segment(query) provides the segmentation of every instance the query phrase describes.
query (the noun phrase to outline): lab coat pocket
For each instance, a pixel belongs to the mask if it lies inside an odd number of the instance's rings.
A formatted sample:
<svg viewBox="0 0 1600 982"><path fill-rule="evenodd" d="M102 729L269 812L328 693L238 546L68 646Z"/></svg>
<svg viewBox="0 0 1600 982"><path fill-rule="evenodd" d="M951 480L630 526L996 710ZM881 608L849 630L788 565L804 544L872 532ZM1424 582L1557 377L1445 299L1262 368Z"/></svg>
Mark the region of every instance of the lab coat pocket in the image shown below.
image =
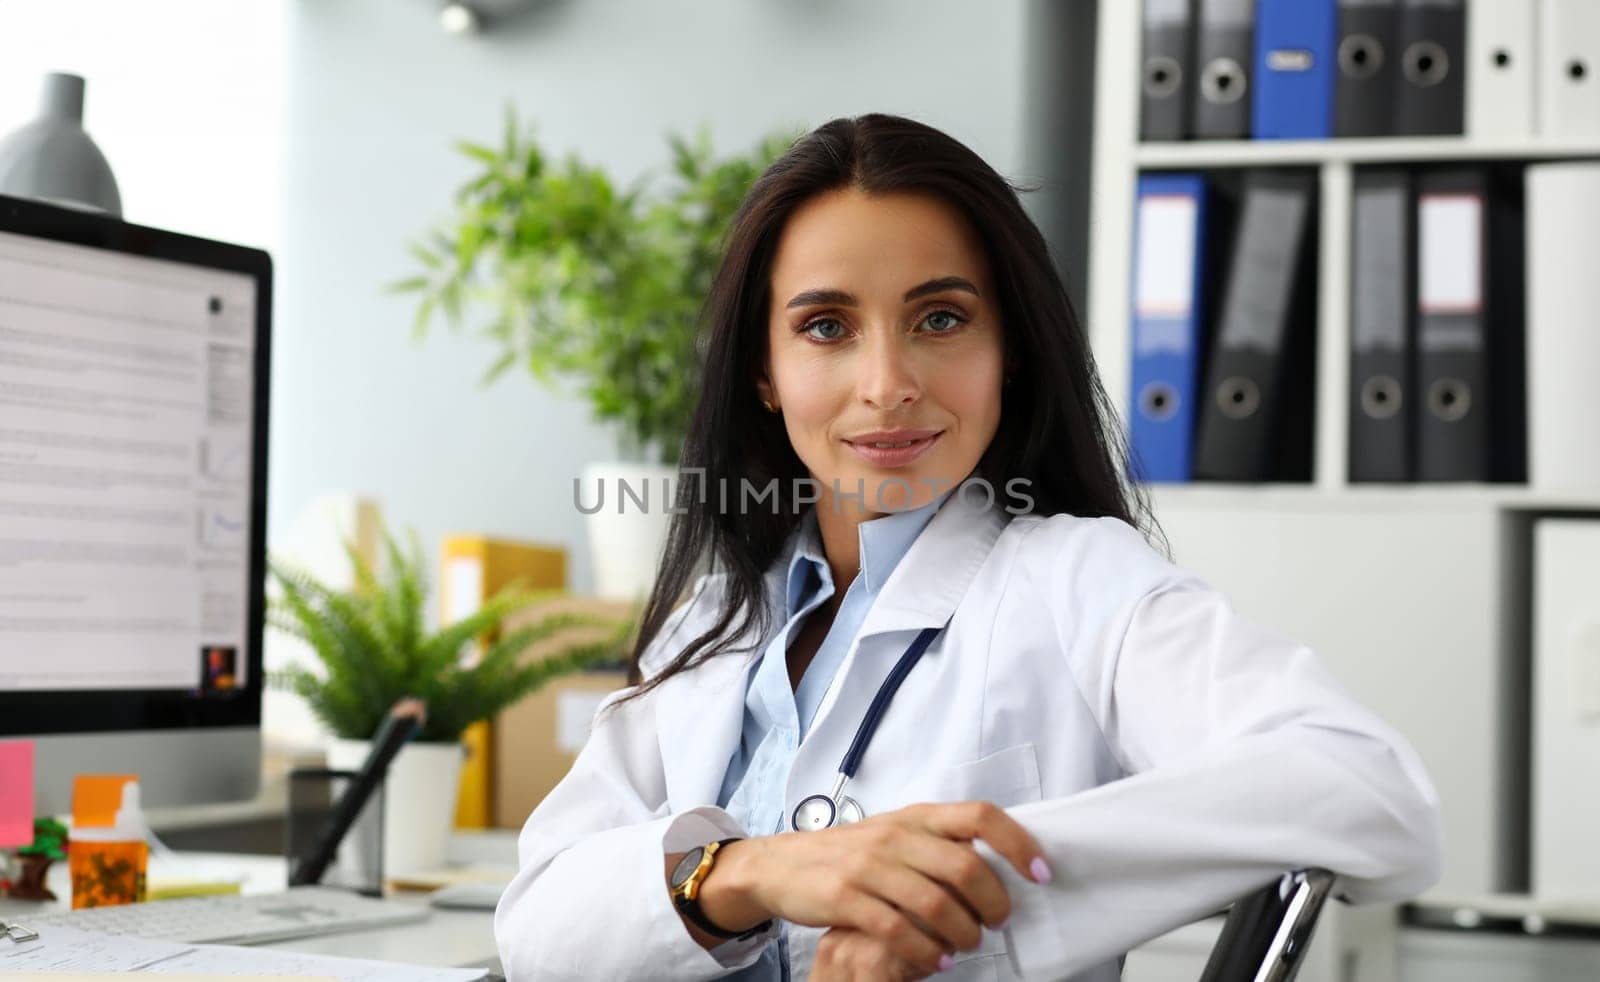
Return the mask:
<svg viewBox="0 0 1600 982"><path fill-rule="evenodd" d="M1035 750L1033 743L1023 743L996 751L981 758L946 769L936 774L922 789L921 801L948 802L979 800L992 802L1003 807L1040 800L1041 786ZM956 953L953 973L940 979L989 980L1013 977L1006 956L1004 933L985 929L979 947L973 951Z"/></svg>
<svg viewBox="0 0 1600 982"><path fill-rule="evenodd" d="M971 953L963 953L965 957L958 956L950 973L936 976L942 982L997 982L1001 979L1012 979L1016 976L1011 972L1004 950L1002 936L998 953L984 953L986 949Z"/></svg>
<svg viewBox="0 0 1600 982"><path fill-rule="evenodd" d="M1034 745L1030 743L1022 743L993 752L981 758L946 769L934 775L931 781L922 788L924 795L919 800L941 802L977 800L988 801L1003 807L1040 800L1042 796L1039 772Z"/></svg>

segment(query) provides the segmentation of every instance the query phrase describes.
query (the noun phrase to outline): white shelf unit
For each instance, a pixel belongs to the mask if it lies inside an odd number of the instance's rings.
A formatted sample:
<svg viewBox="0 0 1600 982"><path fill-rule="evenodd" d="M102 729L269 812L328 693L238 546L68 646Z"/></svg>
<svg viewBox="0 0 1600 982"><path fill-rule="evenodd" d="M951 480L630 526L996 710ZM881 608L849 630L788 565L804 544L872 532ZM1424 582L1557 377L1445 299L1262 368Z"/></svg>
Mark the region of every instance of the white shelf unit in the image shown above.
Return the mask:
<svg viewBox="0 0 1600 982"><path fill-rule="evenodd" d="M1319 197L1316 445L1312 485L1323 492L1348 489L1346 482L1351 205L1354 167L1366 165L1396 165L1505 160L1600 159L1600 140L1476 140L1468 136L1367 139L1142 142L1138 141L1139 93L1137 86L1141 3L1132 1L1100 4L1090 242L1093 254L1087 311L1091 338L1107 392L1122 411L1128 406L1130 289L1134 187L1139 172L1154 170L1217 170L1264 167L1304 167L1318 172ZM1513 485L1486 485L1483 493L1513 502L1527 490ZM1435 486L1417 493L1455 495L1454 489ZM1585 499L1600 507L1600 488L1594 488Z"/></svg>
<svg viewBox="0 0 1600 982"><path fill-rule="evenodd" d="M1466 137L1423 137L1415 138L1343 139L1312 141L1193 141L1138 144L1134 151L1134 164L1140 168L1214 168L1343 164L1396 164L1505 159L1552 159L1600 157L1600 140L1580 141L1521 140L1515 141L1479 141Z"/></svg>
<svg viewBox="0 0 1600 982"><path fill-rule="evenodd" d="M1526 875L1526 703L1529 516L1547 512L1600 515L1600 488L1546 489L1494 484L1351 485L1347 480L1351 199L1354 167L1370 164L1600 157L1600 141L1474 140L1470 136L1312 141L1198 141L1142 144L1138 141L1141 2L1105 0L1099 4L1087 325L1107 394L1125 416L1129 404L1132 238L1136 179L1145 170L1301 166L1319 175L1316 419L1313 476L1311 483L1152 485L1152 500L1175 557L1225 591L1241 614L1309 644L1356 697L1395 725L1419 750L1439 791L1444 819L1445 869L1439 888L1481 892L1514 888Z"/></svg>

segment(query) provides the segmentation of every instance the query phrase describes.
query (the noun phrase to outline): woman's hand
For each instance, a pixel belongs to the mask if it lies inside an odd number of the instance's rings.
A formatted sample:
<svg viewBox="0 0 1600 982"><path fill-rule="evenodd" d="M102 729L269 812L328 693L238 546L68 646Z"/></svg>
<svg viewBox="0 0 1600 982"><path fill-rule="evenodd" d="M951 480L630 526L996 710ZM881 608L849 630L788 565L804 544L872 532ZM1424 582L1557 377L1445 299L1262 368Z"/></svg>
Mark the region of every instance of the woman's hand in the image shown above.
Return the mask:
<svg viewBox="0 0 1600 982"><path fill-rule="evenodd" d="M900 982L928 977L895 955L883 942L858 930L847 928L832 928L825 933L819 941L809 978L813 982L856 982L860 980Z"/></svg>
<svg viewBox="0 0 1600 982"><path fill-rule="evenodd" d="M1010 915L1011 901L1002 883L971 843L980 838L1030 880L1043 865L1042 851L1031 835L998 806L985 802L914 805L853 824L814 832L795 832L744 841L729 846L729 866L741 868L726 881L746 884L746 898L769 915L807 926L852 928L868 936L917 972L927 975L939 970L942 955L979 946L982 926L997 927ZM701 902L709 914L716 901L709 895ZM859 944L840 938L850 954ZM715 874L707 879L707 891L714 892Z"/></svg>

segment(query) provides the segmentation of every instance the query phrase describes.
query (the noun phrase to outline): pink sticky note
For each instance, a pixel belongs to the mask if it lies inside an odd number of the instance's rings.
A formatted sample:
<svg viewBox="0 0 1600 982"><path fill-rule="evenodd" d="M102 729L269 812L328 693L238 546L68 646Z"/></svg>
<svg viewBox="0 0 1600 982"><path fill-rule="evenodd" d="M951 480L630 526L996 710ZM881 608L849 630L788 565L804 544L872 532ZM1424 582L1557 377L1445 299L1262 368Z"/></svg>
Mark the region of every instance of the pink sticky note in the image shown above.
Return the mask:
<svg viewBox="0 0 1600 982"><path fill-rule="evenodd" d="M33 842L34 774L34 747L31 741L0 741L0 849L28 845Z"/></svg>

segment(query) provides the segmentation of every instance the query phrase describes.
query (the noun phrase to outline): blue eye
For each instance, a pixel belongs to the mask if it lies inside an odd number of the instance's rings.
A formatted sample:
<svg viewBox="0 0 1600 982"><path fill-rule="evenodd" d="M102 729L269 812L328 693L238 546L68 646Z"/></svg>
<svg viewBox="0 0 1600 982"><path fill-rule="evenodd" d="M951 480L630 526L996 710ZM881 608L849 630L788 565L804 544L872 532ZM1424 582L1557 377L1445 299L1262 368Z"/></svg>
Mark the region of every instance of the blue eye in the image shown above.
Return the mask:
<svg viewBox="0 0 1600 982"><path fill-rule="evenodd" d="M934 310L924 320L924 324L929 327L931 333L939 334L952 332L964 322L964 318L952 311L946 310ZM940 321L935 319L942 319L942 327Z"/></svg>
<svg viewBox="0 0 1600 982"><path fill-rule="evenodd" d="M829 318L819 318L804 325L802 331L820 340L828 341L835 340L843 334L843 325L836 320ZM822 330L825 328L831 328L831 330Z"/></svg>

